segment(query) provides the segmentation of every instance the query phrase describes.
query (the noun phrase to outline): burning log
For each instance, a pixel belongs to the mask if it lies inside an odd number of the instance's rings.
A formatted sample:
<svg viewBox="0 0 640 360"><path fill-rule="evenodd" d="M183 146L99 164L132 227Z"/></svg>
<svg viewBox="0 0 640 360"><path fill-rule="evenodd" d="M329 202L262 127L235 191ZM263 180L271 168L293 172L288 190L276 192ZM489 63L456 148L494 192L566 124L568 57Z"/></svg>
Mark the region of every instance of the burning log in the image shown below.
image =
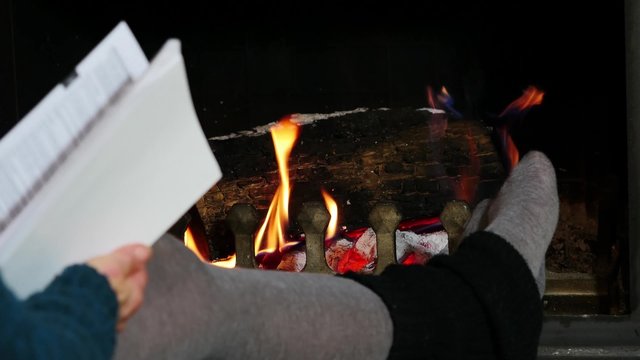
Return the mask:
<svg viewBox="0 0 640 360"><path fill-rule="evenodd" d="M404 124L391 133L385 133L381 138L378 130L368 134L367 129L377 129L382 121L396 120L391 117L382 117L384 112L373 112L362 119L377 125L353 127L355 122L324 123L336 127L324 133L339 134L340 142L329 147L331 151L320 158L312 146L304 150L292 164L297 181L290 179L289 158L300 134L301 116L288 116L269 128L277 161L277 172L265 172L267 178L238 180L234 183L220 184L217 188L229 193L248 192L248 201L262 209L269 203L264 221L252 241L251 236L255 229L255 214L251 209L235 206L239 201L233 201L227 224L235 235L239 266L299 270L304 265L307 271L331 272L326 262L325 241L334 237L338 221L336 201L323 190L327 210L320 204L303 200L298 222L305 234L301 236L289 234L289 210L294 184L303 184L312 191L302 191L302 196L312 196L313 188L329 188L338 195L349 196L341 201L348 206L343 209L350 219L349 211L357 207L368 211L370 228L363 232L347 251L337 250L332 254L343 253L333 270L338 272L375 270L379 274L387 265L396 263L400 253L405 261L408 255L396 250L396 238L401 216L395 202L414 217L416 212L431 214L441 211L440 203L449 196L458 181L471 179L462 191L453 191L454 196L470 201L478 191L483 161L493 162L495 158L490 149L481 152L483 132L473 131L464 123L450 123L445 116L431 117L415 112L405 113ZM406 249L416 249L418 243L429 244L421 235L438 239L444 238L415 232L408 240L415 242ZM301 147L310 145L313 139L319 138L318 149L327 149L320 136L311 136L308 140L300 143ZM428 256L418 252L412 255L412 262L423 262ZM450 105L450 98L444 88L438 100ZM452 217L452 233L464 224ZM365 137L369 146L356 151ZM218 203L227 199L227 195L210 199ZM394 202L372 203L373 197ZM301 252L298 246L306 241L306 252ZM345 191L346 187L360 189L357 193ZM277 178L281 181L276 189L271 186ZM367 217L365 212L354 218L362 220ZM308 172L314 166L321 166L318 171ZM336 182L322 183L325 179L332 178ZM335 161L334 155L349 162ZM348 243L338 241L333 245L342 246ZM271 202L265 195L273 192ZM313 126L308 131L317 131L319 127ZM206 215L208 208L199 206ZM458 150L445 152L445 147ZM394 201L399 194L402 201ZM367 205L374 206L369 213ZM359 195L369 193L364 199ZM328 169L336 173L333 177ZM444 113L434 110L434 114Z"/></svg>
<svg viewBox="0 0 640 360"><path fill-rule="evenodd" d="M440 214L446 203L455 198L474 204L476 200L494 196L503 180L505 173L487 128L479 122L468 119L450 120L443 111L435 112L424 109L386 109L334 114L311 114L317 117L323 115L327 120L299 122L312 116L308 114L293 115L292 119L301 123L301 136L289 161L289 183L292 189L290 208L297 212L304 202L319 200L316 192L322 188L329 189L341 207L343 218L350 219L351 225L364 226L370 211L378 201L393 201L407 219ZM263 218L280 183L279 166L273 158L273 142L268 132L269 126L264 126L263 131L252 136L240 135L211 139L210 143L216 154L220 154L220 164L226 176L199 201L198 209L206 224L208 236L213 236L216 221L224 219L235 203L251 203ZM465 178L473 178L474 186L465 186L464 197L455 190Z"/></svg>

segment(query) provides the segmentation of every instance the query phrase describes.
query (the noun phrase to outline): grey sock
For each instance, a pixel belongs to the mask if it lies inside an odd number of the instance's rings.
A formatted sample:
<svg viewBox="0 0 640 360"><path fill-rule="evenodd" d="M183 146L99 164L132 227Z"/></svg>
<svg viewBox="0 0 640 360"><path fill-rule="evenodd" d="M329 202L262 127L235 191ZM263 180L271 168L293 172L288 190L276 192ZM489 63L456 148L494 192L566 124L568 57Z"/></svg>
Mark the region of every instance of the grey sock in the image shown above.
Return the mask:
<svg viewBox="0 0 640 360"><path fill-rule="evenodd" d="M465 228L461 238L463 239L475 232L478 231L484 230L487 225L487 221L486 212L490 203L490 199L484 199L476 205L471 217L465 226Z"/></svg>
<svg viewBox="0 0 640 360"><path fill-rule="evenodd" d="M554 169L547 157L542 153L533 151L528 153L514 169L487 210L488 225L485 230L499 235L514 246L524 258L536 280L541 294L544 294L544 278L544 257L557 225L559 210L559 203Z"/></svg>
<svg viewBox="0 0 640 360"><path fill-rule="evenodd" d="M222 269L201 263L176 240L171 238L160 240L154 247L154 256L149 265L150 276L144 306L132 319L118 339L115 359L251 359L256 358L281 359L386 359L392 342L393 330L389 314L381 299L367 288L351 280L329 275L241 269Z"/></svg>
<svg viewBox="0 0 640 360"><path fill-rule="evenodd" d="M546 272L544 259L542 265L543 266L541 266L537 276L535 276L536 283L540 293L541 298L544 295L546 282Z"/></svg>

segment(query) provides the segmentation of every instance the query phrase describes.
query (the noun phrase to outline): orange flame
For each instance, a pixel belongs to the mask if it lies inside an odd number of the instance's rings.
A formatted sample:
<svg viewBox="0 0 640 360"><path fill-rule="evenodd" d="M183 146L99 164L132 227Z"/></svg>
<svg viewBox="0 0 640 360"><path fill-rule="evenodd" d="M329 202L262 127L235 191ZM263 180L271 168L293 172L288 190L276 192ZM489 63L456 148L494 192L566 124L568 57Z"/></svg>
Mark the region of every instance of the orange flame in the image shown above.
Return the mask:
<svg viewBox="0 0 640 360"><path fill-rule="evenodd" d="M441 93L442 95L440 96L450 97L450 96L445 86L442 86L441 89Z"/></svg>
<svg viewBox="0 0 640 360"><path fill-rule="evenodd" d="M518 164L519 160L519 152L511 136L510 135L507 127L503 126L498 129L498 132L501 138L502 144L503 144L503 148L508 159L509 165L510 166L509 170L511 170Z"/></svg>
<svg viewBox="0 0 640 360"><path fill-rule="evenodd" d="M427 99L428 103L431 108L435 109L437 108L436 105L433 94L433 91L430 85L427 88Z"/></svg>
<svg viewBox="0 0 640 360"><path fill-rule="evenodd" d="M517 112L521 112L530 108L536 105L540 105L542 102L544 94L545 93L533 86L529 86L524 92L522 96L515 100L507 106L499 116L501 117L505 115L510 112L516 111Z"/></svg>
<svg viewBox="0 0 640 360"><path fill-rule="evenodd" d="M449 93L446 87L442 86L439 92L435 94L431 86L427 86L427 101L430 107L434 109L445 110L451 114L454 118L461 118L462 114L453 107L454 103L454 99Z"/></svg>
<svg viewBox="0 0 640 360"><path fill-rule="evenodd" d="M472 203L475 197L479 182L480 168L480 160L478 156L478 152L477 145L472 135L470 129L466 135L469 151L469 155L470 159L469 164L461 169L459 181L455 182L453 188L456 199L464 201L468 203Z"/></svg>
<svg viewBox="0 0 640 360"><path fill-rule="evenodd" d="M196 241L196 237L194 233L194 230L192 230L191 226L187 226L187 227L184 233L184 242L185 246L193 252L200 260L204 262L208 262L208 259L206 259L199 249Z"/></svg>
<svg viewBox="0 0 640 360"><path fill-rule="evenodd" d="M338 209L337 204L328 192L322 189L322 195L324 199L325 205L330 214L330 219L325 235L325 239L333 239L337 233L338 229Z"/></svg>
<svg viewBox="0 0 640 360"><path fill-rule="evenodd" d="M235 268L236 264L236 256L235 254L228 257L230 258L219 260L213 261L212 264L213 265L224 268Z"/></svg>
<svg viewBox="0 0 640 360"><path fill-rule="evenodd" d="M434 109L440 109L444 105L451 101L451 97L447 90L445 86L442 86L439 93L434 95L433 90L431 86L427 86L427 101L430 107Z"/></svg>
<svg viewBox="0 0 640 360"><path fill-rule="evenodd" d="M217 260L210 262L200 249L198 245L198 241L196 240L199 236L196 234L199 232L190 225L188 225L184 233L184 242L185 246L193 252L201 261L206 262L219 267L228 268L234 268L236 264L236 256L235 254L226 259L221 260Z"/></svg>
<svg viewBox="0 0 640 360"><path fill-rule="evenodd" d="M510 113L520 113L534 106L542 104L544 94L545 93L533 86L529 86L519 98L515 100L506 107L500 115L502 117ZM520 155L518 150L510 134L510 124L508 123L497 128L497 132L500 138L510 171L518 164Z"/></svg>
<svg viewBox="0 0 640 360"><path fill-rule="evenodd" d="M288 116L279 121L271 130L281 182L270 205L267 215L264 222L256 235L254 248L255 254L262 252L273 252L277 249L281 249L287 243L286 238L286 231L289 221L289 216L288 212L291 189L289 179L288 164L288 160L299 134L299 126L291 121Z"/></svg>

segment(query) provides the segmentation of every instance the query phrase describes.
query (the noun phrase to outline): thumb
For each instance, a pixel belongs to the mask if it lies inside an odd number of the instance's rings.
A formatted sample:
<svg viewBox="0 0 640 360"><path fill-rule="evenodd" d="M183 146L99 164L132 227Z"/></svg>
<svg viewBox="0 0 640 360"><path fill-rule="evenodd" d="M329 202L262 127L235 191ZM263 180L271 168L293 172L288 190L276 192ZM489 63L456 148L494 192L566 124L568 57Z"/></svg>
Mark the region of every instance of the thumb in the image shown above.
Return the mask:
<svg viewBox="0 0 640 360"><path fill-rule="evenodd" d="M144 245L135 244L133 245L127 245L117 249L115 251L88 261L87 264L94 267L100 273L110 278L126 277L127 275L140 269L148 260L151 254L150 248Z"/></svg>
<svg viewBox="0 0 640 360"><path fill-rule="evenodd" d="M118 266L124 275L126 275L136 271L142 267L147 262L151 255L151 250L148 246L139 244L131 244L118 248L112 253L115 259L114 260L118 262Z"/></svg>

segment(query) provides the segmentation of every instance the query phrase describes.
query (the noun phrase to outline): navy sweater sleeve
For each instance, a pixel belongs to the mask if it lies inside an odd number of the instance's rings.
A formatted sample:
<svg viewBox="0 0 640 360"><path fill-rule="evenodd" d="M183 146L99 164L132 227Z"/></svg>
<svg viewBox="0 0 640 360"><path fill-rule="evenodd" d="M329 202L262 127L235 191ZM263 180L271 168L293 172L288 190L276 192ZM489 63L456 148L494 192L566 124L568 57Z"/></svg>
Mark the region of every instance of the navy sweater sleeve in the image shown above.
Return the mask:
<svg viewBox="0 0 640 360"><path fill-rule="evenodd" d="M32 296L24 301L19 301L0 280L0 358L5 359L110 359L115 348L115 329L118 307L117 300L106 278L87 265L76 265L68 268L60 275L43 291Z"/></svg>

